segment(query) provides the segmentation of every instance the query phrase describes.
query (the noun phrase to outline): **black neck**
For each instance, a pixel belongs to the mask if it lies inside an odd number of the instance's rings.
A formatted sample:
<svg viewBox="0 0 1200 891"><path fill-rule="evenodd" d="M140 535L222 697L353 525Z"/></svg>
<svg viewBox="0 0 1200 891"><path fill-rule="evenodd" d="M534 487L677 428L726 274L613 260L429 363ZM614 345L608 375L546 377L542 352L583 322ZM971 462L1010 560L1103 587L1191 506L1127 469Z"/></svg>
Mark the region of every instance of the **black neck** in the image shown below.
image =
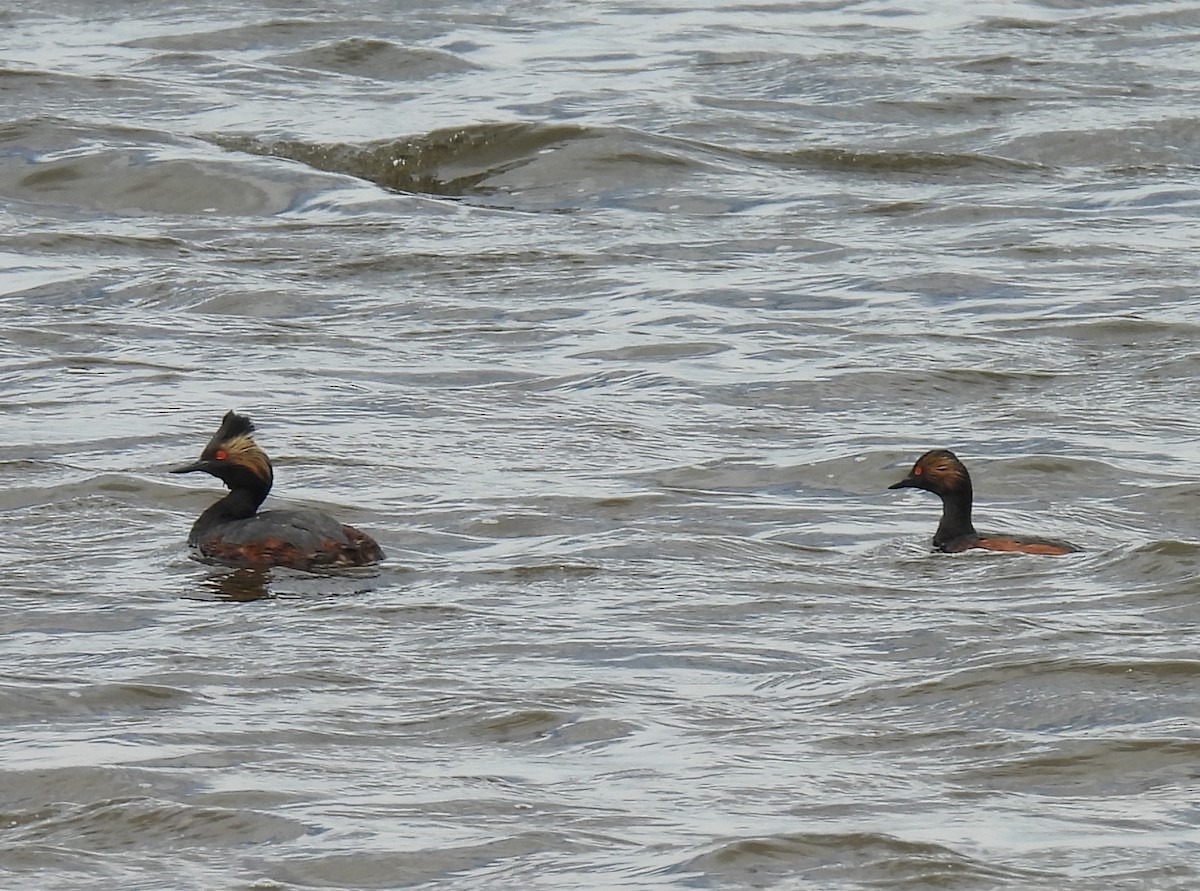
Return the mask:
<svg viewBox="0 0 1200 891"><path fill-rule="evenodd" d="M269 486L258 488L235 488L200 514L192 528L190 538L193 543L210 527L223 521L245 519L254 516L269 491Z"/></svg>
<svg viewBox="0 0 1200 891"><path fill-rule="evenodd" d="M963 536L977 536L971 520L972 507L972 490L969 481L954 490L940 494L943 507L942 517L933 540L934 547L939 547Z"/></svg>

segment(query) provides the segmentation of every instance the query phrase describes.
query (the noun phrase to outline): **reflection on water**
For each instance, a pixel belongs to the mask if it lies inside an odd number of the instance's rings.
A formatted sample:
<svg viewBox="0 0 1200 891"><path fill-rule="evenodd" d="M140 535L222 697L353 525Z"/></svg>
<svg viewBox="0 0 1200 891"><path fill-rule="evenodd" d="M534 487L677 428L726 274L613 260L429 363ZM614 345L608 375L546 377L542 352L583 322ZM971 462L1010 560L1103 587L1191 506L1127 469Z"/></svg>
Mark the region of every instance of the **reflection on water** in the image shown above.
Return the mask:
<svg viewBox="0 0 1200 891"><path fill-rule="evenodd" d="M2 873L13 887L293 887L601 888L658 886L1144 888L1192 890L1199 877L1194 806L1198 466L1193 425L1198 324L1194 10L1134 2L1111 8L983 7L528 5L496 10L344 0L302 12L174 2L134 11L64 0L8 15L0 144L0 287L5 424L0 442L0 615L5 643ZM279 487L267 505L322 507L377 537L390 560L364 574L231 570L189 560L186 531L213 496L166 473L194 445L194 421L234 407L270 429ZM1040 531L1084 546L1067 560L992 553L930 555L935 505L886 491L917 453L950 447L972 468L979 528Z"/></svg>
<svg viewBox="0 0 1200 891"><path fill-rule="evenodd" d="M224 571L205 577L201 582L203 590L217 600L240 602L245 602L263 599L273 596L268 587L271 577L271 570L242 568Z"/></svg>

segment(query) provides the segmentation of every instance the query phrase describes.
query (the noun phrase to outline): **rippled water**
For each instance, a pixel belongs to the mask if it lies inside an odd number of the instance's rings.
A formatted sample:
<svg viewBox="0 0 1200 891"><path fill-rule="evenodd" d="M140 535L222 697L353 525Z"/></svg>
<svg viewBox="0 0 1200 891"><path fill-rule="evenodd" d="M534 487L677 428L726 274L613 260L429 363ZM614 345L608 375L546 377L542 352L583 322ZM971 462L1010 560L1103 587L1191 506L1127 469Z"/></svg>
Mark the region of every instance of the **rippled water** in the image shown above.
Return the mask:
<svg viewBox="0 0 1200 891"><path fill-rule="evenodd" d="M0 157L1 636L0 885L30 888L889 888L1190 889L1200 884L1199 456L1196 449L1200 211L1200 10L1180 3L704 4L82 3L2 14ZM390 558L378 571L329 577L225 570L191 561L183 542L217 483L165 473L198 453L226 409L250 412L277 467L276 504L320 505L377 536ZM1060 559L928 552L938 505L928 494L886 491L923 449L953 447L974 471L979 525L1069 538L1086 551Z"/></svg>

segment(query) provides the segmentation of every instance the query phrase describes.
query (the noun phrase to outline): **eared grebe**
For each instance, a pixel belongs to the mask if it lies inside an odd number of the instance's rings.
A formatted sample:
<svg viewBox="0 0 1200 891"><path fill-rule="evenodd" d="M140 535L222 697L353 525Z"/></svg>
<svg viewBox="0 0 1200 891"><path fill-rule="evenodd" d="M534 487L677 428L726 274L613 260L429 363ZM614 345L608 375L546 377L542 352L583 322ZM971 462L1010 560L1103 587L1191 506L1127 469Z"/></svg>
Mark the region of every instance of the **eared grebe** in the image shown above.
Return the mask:
<svg viewBox="0 0 1200 891"><path fill-rule="evenodd" d="M1079 551L1078 547L1066 542L1044 538L981 534L976 531L971 520L973 494L971 480L966 468L951 451L936 448L922 455L905 478L888 489L919 488L933 493L941 497L943 508L942 517L933 539L933 545L936 550L948 553L955 553L974 548L1042 555L1059 555Z"/></svg>
<svg viewBox="0 0 1200 891"><path fill-rule="evenodd" d="M193 526L187 542L204 557L224 564L243 567L284 566L304 570L364 565L380 561L384 555L376 542L366 534L317 510L274 510L261 513L256 512L273 485L272 463L250 436L255 428L248 417L229 411L196 463L171 469L172 473L206 472L220 479L231 491L203 512Z"/></svg>

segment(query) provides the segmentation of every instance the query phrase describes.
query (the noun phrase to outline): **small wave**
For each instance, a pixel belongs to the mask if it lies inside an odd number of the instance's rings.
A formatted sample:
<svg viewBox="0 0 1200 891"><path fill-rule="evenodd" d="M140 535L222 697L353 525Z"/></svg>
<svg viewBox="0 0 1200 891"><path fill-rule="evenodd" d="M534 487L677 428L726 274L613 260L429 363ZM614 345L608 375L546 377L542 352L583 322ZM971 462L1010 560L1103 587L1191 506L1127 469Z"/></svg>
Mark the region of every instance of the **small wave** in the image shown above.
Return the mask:
<svg viewBox="0 0 1200 891"><path fill-rule="evenodd" d="M905 177L976 174L983 179L1000 179L1008 181L1021 174L1040 174L1047 170L1042 164L1012 160L982 153L967 153L858 149L834 147L813 147L780 152L746 152L752 157L783 167L840 172L875 177L892 174Z"/></svg>
<svg viewBox="0 0 1200 891"><path fill-rule="evenodd" d="M86 718L98 714L109 715L139 715L145 712L175 709L183 706L194 697L180 688L162 685L139 683L95 684L80 683L59 685L41 684L36 686L25 684L0 686L0 709L10 721L38 721Z"/></svg>
<svg viewBox="0 0 1200 891"><path fill-rule="evenodd" d="M460 198L517 209L568 209L587 204L637 200L638 194L658 194L668 178L700 170L713 159L715 150L683 140L663 138L627 129L517 123L495 123L440 130L424 134L357 145L312 143L303 140L267 139L252 135L212 135L210 140L226 149L293 160L319 170L350 175L392 191Z"/></svg>
<svg viewBox="0 0 1200 891"><path fill-rule="evenodd" d="M479 721L470 729L471 735L493 742L510 744L544 742L556 747L602 743L627 737L636 730L636 725L621 720L600 718L586 719L577 714L541 708L529 708L489 716Z"/></svg>
<svg viewBox="0 0 1200 891"><path fill-rule="evenodd" d="M1191 785L1200 751L1200 743L1188 739L1122 737L1106 739L1071 739L1055 741L1032 753L964 767L954 778L970 787L1049 796L1064 795L1073 798L1090 797L1108 800L1115 796L1142 796L1175 782Z"/></svg>
<svg viewBox="0 0 1200 891"><path fill-rule="evenodd" d="M465 844L409 851L389 852L356 850L319 856L295 857L281 862L274 860L264 865L266 874L289 887L324 888L390 889L446 882L452 887L462 875L485 870L493 875L520 868L517 864L543 861L549 852L561 851L577 853L586 847L561 832L531 831L505 836L480 844ZM533 887L532 876L527 876L529 882L499 883L508 887Z"/></svg>
<svg viewBox="0 0 1200 891"><path fill-rule="evenodd" d="M1040 658L1029 653L1023 657L993 656L980 664L925 677L877 681L840 699L833 707L837 710L887 709L894 727L901 727L918 714L927 723L935 714L959 727L1005 728L1034 733L1093 733L1131 722L1140 712L1151 713L1151 704L1174 701L1200 677L1200 660L1097 655L1093 658Z"/></svg>
<svg viewBox="0 0 1200 891"><path fill-rule="evenodd" d="M27 823L12 841L27 844L57 843L68 849L115 852L159 847L171 851L184 843L239 846L251 843L266 843L292 840L310 833L309 827L291 819L250 810L196 806L140 797L99 801L82 805L56 806Z"/></svg>
<svg viewBox="0 0 1200 891"><path fill-rule="evenodd" d="M279 170L279 166L214 153L210 144L144 128L79 125L46 116L10 122L0 128L0 197L43 206L128 214L217 215L250 216L279 214L297 205L310 195L340 184L312 172Z"/></svg>
<svg viewBox="0 0 1200 891"><path fill-rule="evenodd" d="M329 23L322 20L281 18L243 25L193 32L190 28L184 33L173 34L168 33L128 40L121 45L132 48L146 48L170 51L199 52L224 52L254 50L264 47L289 46L298 41L317 41L328 37Z"/></svg>
<svg viewBox="0 0 1200 891"><path fill-rule="evenodd" d="M293 160L319 170L351 175L394 191L447 196L463 196L477 189L486 179L520 164L530 163L540 152L588 135L583 128L571 126L545 126L521 124L496 124L436 131L426 135L359 145L347 144L328 145L297 140L266 140L252 136L214 136L213 141L226 149Z"/></svg>
<svg viewBox="0 0 1200 891"><path fill-rule="evenodd" d="M668 872L696 875L711 880L736 883L739 887L765 887L779 881L804 877L816 881L853 881L882 886L922 888L950 886L972 879L1015 878L1028 873L994 867L941 845L907 841L880 833L794 833L745 838L718 843L709 850L671 868Z"/></svg>
<svg viewBox="0 0 1200 891"><path fill-rule="evenodd" d="M272 61L280 64L326 71L338 74L387 81L404 81L419 80L439 75L478 69L477 65L451 53L433 49L405 47L380 39L351 38L313 48L274 57Z"/></svg>

